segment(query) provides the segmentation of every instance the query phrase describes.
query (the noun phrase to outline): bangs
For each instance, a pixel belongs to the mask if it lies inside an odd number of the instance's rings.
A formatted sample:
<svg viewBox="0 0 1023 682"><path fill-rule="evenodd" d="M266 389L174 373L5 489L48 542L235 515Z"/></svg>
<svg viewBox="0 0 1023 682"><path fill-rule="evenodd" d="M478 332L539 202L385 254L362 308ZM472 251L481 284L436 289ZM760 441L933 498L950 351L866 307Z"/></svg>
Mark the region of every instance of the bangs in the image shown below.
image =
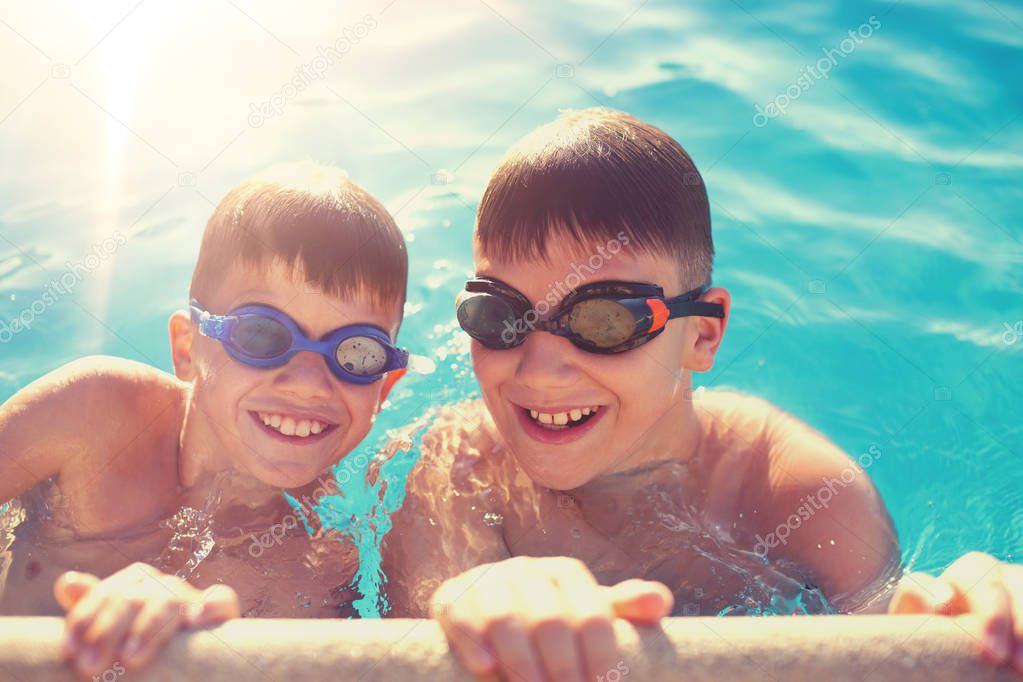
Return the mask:
<svg viewBox="0 0 1023 682"><path fill-rule="evenodd" d="M401 306L405 302L408 262L404 240L397 226L385 208L367 192L348 180L341 170L312 166L316 170L300 183L292 166L286 183L264 176L244 184L228 194L214 212L205 232L191 288L191 296L200 298L216 287L222 273L237 263L258 269L274 261L288 266L310 284L335 298L350 298L367 293L377 304Z"/></svg>
<svg viewBox="0 0 1023 682"><path fill-rule="evenodd" d="M702 179L688 155L680 145L660 130L619 112L600 109L572 112L535 131L515 146L493 174L478 209L475 238L482 253L512 262L546 258L552 240L568 239L585 252L597 241L619 241L624 236L637 251L677 258L687 279L697 284L709 280L713 257L708 200Z"/></svg>

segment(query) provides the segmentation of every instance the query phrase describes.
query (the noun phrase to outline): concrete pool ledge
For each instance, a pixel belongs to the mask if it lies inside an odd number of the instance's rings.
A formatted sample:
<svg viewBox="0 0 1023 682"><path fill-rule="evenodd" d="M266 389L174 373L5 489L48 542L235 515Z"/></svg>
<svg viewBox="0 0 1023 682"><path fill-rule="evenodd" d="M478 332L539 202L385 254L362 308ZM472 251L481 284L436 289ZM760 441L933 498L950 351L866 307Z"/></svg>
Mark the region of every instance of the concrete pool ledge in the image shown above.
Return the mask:
<svg viewBox="0 0 1023 682"><path fill-rule="evenodd" d="M989 666L977 659L975 640L950 618L921 616L822 616L818 617L722 618L683 618L666 620L661 628L636 628L621 622L616 625L623 655L619 668L604 675L604 681L634 680L643 682L732 680L756 682L847 681L854 682L958 680L1020 682L1009 669ZM239 682L243 680L349 680L394 682L432 680L472 680L456 666L438 626L430 621L402 620L367 621L243 619L209 630L179 634L149 670L127 673L126 680L150 682L197 680L204 682ZM0 618L0 680L19 682L61 682L76 679L57 655L64 625L58 618ZM98 679L115 682L124 672L116 666Z"/></svg>

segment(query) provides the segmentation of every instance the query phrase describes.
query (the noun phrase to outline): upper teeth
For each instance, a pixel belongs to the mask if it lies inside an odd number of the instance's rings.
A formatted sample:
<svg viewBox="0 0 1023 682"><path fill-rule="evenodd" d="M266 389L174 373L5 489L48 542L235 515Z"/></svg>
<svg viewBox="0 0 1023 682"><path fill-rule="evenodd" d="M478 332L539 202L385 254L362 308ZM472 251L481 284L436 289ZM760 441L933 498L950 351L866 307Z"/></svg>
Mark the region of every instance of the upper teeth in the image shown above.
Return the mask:
<svg viewBox="0 0 1023 682"><path fill-rule="evenodd" d="M583 417L596 412L599 406L594 407L578 408L566 412L552 413L542 412L531 409L529 411L532 418L543 424L566 425L571 421L579 421Z"/></svg>
<svg viewBox="0 0 1023 682"><path fill-rule="evenodd" d="M258 415L265 425L274 429L285 435L290 436L306 437L310 435L315 435L320 433L329 425L313 419L303 419L297 420L292 417L284 416L276 414L259 412Z"/></svg>

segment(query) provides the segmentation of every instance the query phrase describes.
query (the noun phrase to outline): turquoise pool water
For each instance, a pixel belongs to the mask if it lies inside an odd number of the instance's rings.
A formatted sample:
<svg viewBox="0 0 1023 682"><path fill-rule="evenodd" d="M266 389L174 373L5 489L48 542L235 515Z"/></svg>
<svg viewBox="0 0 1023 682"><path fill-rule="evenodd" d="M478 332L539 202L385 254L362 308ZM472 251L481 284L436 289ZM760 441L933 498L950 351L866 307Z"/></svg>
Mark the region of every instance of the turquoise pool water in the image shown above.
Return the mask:
<svg viewBox="0 0 1023 682"><path fill-rule="evenodd" d="M441 10L397 0L372 3L310 3L301 9L268 3L112 3L104 9L59 7L63 22L44 6L3 8L0 56L9 67L0 95L0 342L0 399L57 365L84 354L109 353L169 368L165 318L184 302L202 228L214 202L238 180L275 161L309 158L340 164L388 205L407 234L413 271L402 343L433 362L436 371L406 379L366 445L370 452L394 429L435 405L474 395L463 338L454 328L452 298L471 268L469 238L474 210L489 170L510 143L563 108L601 104L626 110L671 132L692 153L709 186L718 256L715 279L734 295L733 317L715 368L697 381L761 395L808 421L853 454L880 451L869 470L895 519L908 565L936 572L969 548L1018 561L1023 545L1023 233L1019 220L1023 158L1023 8L996 0L963 7L951 2L646 2L530 3L460 0Z"/></svg>

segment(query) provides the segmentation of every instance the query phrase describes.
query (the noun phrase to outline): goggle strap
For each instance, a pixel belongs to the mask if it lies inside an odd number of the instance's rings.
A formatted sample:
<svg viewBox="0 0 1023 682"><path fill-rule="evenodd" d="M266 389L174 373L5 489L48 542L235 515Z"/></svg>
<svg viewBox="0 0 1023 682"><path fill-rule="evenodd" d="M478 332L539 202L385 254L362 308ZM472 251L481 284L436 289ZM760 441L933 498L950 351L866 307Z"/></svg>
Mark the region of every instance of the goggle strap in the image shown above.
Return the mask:
<svg viewBox="0 0 1023 682"><path fill-rule="evenodd" d="M221 340L228 332L229 322L235 318L228 316L215 315L199 308L195 305L191 305L193 317L199 326L200 334L216 340Z"/></svg>
<svg viewBox="0 0 1023 682"><path fill-rule="evenodd" d="M670 319L692 316L724 318L724 309L722 305L718 303L699 301L669 301L666 306L670 312Z"/></svg>

